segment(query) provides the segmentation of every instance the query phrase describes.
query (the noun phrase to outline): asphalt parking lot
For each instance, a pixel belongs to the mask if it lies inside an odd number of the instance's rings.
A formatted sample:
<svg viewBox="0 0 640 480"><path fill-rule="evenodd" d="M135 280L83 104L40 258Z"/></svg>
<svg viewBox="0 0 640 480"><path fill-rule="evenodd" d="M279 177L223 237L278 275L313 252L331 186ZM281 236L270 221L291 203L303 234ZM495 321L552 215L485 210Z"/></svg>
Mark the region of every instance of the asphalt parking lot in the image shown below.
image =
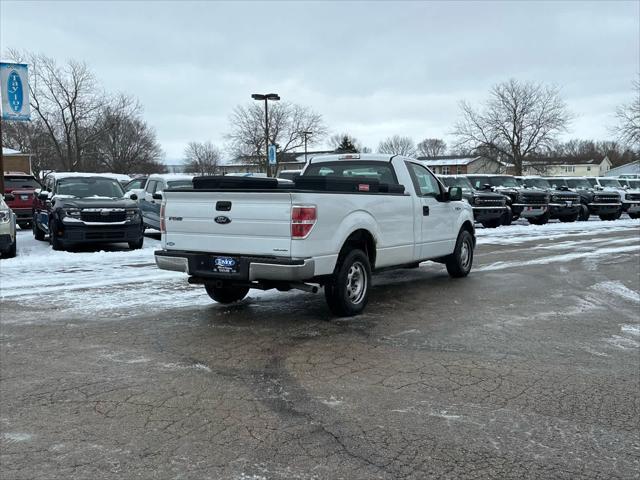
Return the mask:
<svg viewBox="0 0 640 480"><path fill-rule="evenodd" d="M366 314L351 319L331 320L321 295L257 293L231 308L211 303L200 287L187 286L184 278L155 270L150 260L154 239L140 252L80 252L46 256L21 232L27 255L20 263L2 263L0 430L3 434L0 454L2 479L261 479L588 478L639 478L640 452L640 223L630 221L598 222L600 229L580 231L581 224L502 228L480 238L473 272L467 279L451 280L441 265L427 264L416 270L391 272L378 276ZM94 259L116 258L108 269Z"/></svg>

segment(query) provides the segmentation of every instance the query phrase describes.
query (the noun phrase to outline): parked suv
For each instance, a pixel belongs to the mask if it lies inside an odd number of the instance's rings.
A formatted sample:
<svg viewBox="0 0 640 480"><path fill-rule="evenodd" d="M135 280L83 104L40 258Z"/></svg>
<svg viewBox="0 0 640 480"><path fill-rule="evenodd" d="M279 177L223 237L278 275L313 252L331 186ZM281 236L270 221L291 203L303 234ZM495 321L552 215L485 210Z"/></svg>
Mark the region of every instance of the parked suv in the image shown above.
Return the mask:
<svg viewBox="0 0 640 480"><path fill-rule="evenodd" d="M87 173L67 172L69 173L53 173L45 178L44 188L36 197L33 219L33 234L36 239L44 240L46 233L54 250L64 250L72 244L85 243L114 243L125 242L133 249L140 249L143 244L143 231L141 214L134 198L124 198L124 192L121 185L117 180L106 175Z"/></svg>
<svg viewBox="0 0 640 480"><path fill-rule="evenodd" d="M461 187L463 198L472 206L475 222L480 223L487 228L495 228L501 225L510 225L512 216L510 207L506 206L507 197L504 195L486 191L480 192L475 190L468 178L462 176L448 175L444 175L437 177L448 187Z"/></svg>
<svg viewBox="0 0 640 480"><path fill-rule="evenodd" d="M143 194L140 196L139 203L143 218L144 227L149 228L160 229L160 208L163 198L162 192L169 188L173 189L180 188L193 188L192 181L194 175L174 174L154 174L149 176L145 185Z"/></svg>
<svg viewBox="0 0 640 480"><path fill-rule="evenodd" d="M11 208L16 216L18 225L23 229L30 227L32 218L35 190L41 188L41 186L34 176L23 172L9 172L4 174L5 192L12 194L11 199L6 201L7 205Z"/></svg>
<svg viewBox="0 0 640 480"><path fill-rule="evenodd" d="M622 207L619 193L611 191L596 190L588 180L584 177L546 177L552 187L558 189L567 188L579 194L581 202L581 210L578 219L582 221L588 220L590 215L597 215L602 220L612 220L619 218Z"/></svg>
<svg viewBox="0 0 640 480"><path fill-rule="evenodd" d="M624 212L633 214L635 219L636 214L640 213L640 191L635 190L630 191L622 186L618 180L618 179L610 177L588 177L588 179L596 189L600 189L606 191L616 191L620 196L622 204L622 209L620 215Z"/></svg>
<svg viewBox="0 0 640 480"><path fill-rule="evenodd" d="M520 217L526 218L531 224L541 225L547 223L550 217L548 206L550 198L549 194L524 188L520 185L515 177L507 175L466 175L476 190L492 190L508 196L507 204L510 206L514 220Z"/></svg>
<svg viewBox="0 0 640 480"><path fill-rule="evenodd" d="M3 257L12 258L16 256L16 216L10 207L5 203L5 199L9 202L13 200L13 194L5 194L4 197L0 195L0 253Z"/></svg>
<svg viewBox="0 0 640 480"><path fill-rule="evenodd" d="M536 190L548 193L550 196L549 211L551 219L557 219L563 222L575 222L578 218L580 213L581 207L580 197L577 193L569 191L568 187L555 188L544 178L537 176L520 177L525 188Z"/></svg>

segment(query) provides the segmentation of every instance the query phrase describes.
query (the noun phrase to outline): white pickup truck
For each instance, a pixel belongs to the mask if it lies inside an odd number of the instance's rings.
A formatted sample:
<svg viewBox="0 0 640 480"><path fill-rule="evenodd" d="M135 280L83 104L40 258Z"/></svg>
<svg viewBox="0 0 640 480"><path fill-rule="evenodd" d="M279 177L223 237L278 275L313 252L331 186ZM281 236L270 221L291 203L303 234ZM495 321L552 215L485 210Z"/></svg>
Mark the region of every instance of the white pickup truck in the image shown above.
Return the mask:
<svg viewBox="0 0 640 480"><path fill-rule="evenodd" d="M347 317L362 312L368 300L372 272L395 268L412 268L427 260L445 263L451 277L465 277L472 267L475 238L472 209L463 199L460 187L444 187L429 170L413 159L401 156L347 154L312 158L294 183L267 179L232 179L228 177L195 177L193 190L166 190L161 208L162 250L154 252L158 268L186 272L190 283L203 284L211 298L220 303L229 303L243 299L250 288L287 290L298 289L316 292L323 286L328 305L334 314Z"/></svg>

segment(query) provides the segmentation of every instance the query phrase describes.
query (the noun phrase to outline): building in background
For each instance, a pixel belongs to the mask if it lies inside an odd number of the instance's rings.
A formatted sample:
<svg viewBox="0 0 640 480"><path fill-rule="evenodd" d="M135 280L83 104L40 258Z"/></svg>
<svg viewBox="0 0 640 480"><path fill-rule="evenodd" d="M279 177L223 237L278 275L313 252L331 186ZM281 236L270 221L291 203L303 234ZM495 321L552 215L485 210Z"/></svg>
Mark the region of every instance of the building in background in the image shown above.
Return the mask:
<svg viewBox="0 0 640 480"><path fill-rule="evenodd" d="M609 157L605 156L599 159L595 158L553 157L528 160L523 163L523 175L565 176L574 176L578 177L589 176L603 176L609 172L612 166Z"/></svg>
<svg viewBox="0 0 640 480"><path fill-rule="evenodd" d="M611 169L606 173L606 176L614 176L627 175L631 174L640 175L640 159Z"/></svg>
<svg viewBox="0 0 640 480"><path fill-rule="evenodd" d="M498 160L482 156L439 156L437 157L418 157L417 159L432 170L435 174L442 175L488 174L506 173L508 165Z"/></svg>
<svg viewBox="0 0 640 480"><path fill-rule="evenodd" d="M31 159L31 154L25 153L9 148L3 147L2 150L4 166L4 172L20 172L28 174L32 174Z"/></svg>

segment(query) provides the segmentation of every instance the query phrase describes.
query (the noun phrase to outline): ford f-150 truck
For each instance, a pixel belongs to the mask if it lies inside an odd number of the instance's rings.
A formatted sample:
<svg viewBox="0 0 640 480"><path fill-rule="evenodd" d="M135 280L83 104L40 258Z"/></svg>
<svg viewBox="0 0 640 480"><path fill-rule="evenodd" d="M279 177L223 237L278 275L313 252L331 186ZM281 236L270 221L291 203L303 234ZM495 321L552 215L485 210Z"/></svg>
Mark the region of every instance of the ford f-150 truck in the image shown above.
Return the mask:
<svg viewBox="0 0 640 480"><path fill-rule="evenodd" d="M614 220L620 217L622 210L621 198L617 192L596 190L585 177L547 177L546 180L556 189L561 189L566 188L579 194L581 199L581 210L579 216L579 221L587 221L592 214L598 216L602 220Z"/></svg>
<svg viewBox="0 0 640 480"><path fill-rule="evenodd" d="M314 292L323 286L326 300L334 315L347 316L361 313L368 301L372 273L391 268L412 268L427 260L444 263L451 277L465 277L471 270L475 245L472 208L463 200L460 187L446 188L428 169L413 159L401 156L348 154L313 157L295 182L279 182L272 178L196 177L193 181L194 189L165 189L161 210L162 250L154 252L158 268L188 273L190 283L203 284L208 294L217 302L229 303L243 299L250 288L288 290L295 288Z"/></svg>

